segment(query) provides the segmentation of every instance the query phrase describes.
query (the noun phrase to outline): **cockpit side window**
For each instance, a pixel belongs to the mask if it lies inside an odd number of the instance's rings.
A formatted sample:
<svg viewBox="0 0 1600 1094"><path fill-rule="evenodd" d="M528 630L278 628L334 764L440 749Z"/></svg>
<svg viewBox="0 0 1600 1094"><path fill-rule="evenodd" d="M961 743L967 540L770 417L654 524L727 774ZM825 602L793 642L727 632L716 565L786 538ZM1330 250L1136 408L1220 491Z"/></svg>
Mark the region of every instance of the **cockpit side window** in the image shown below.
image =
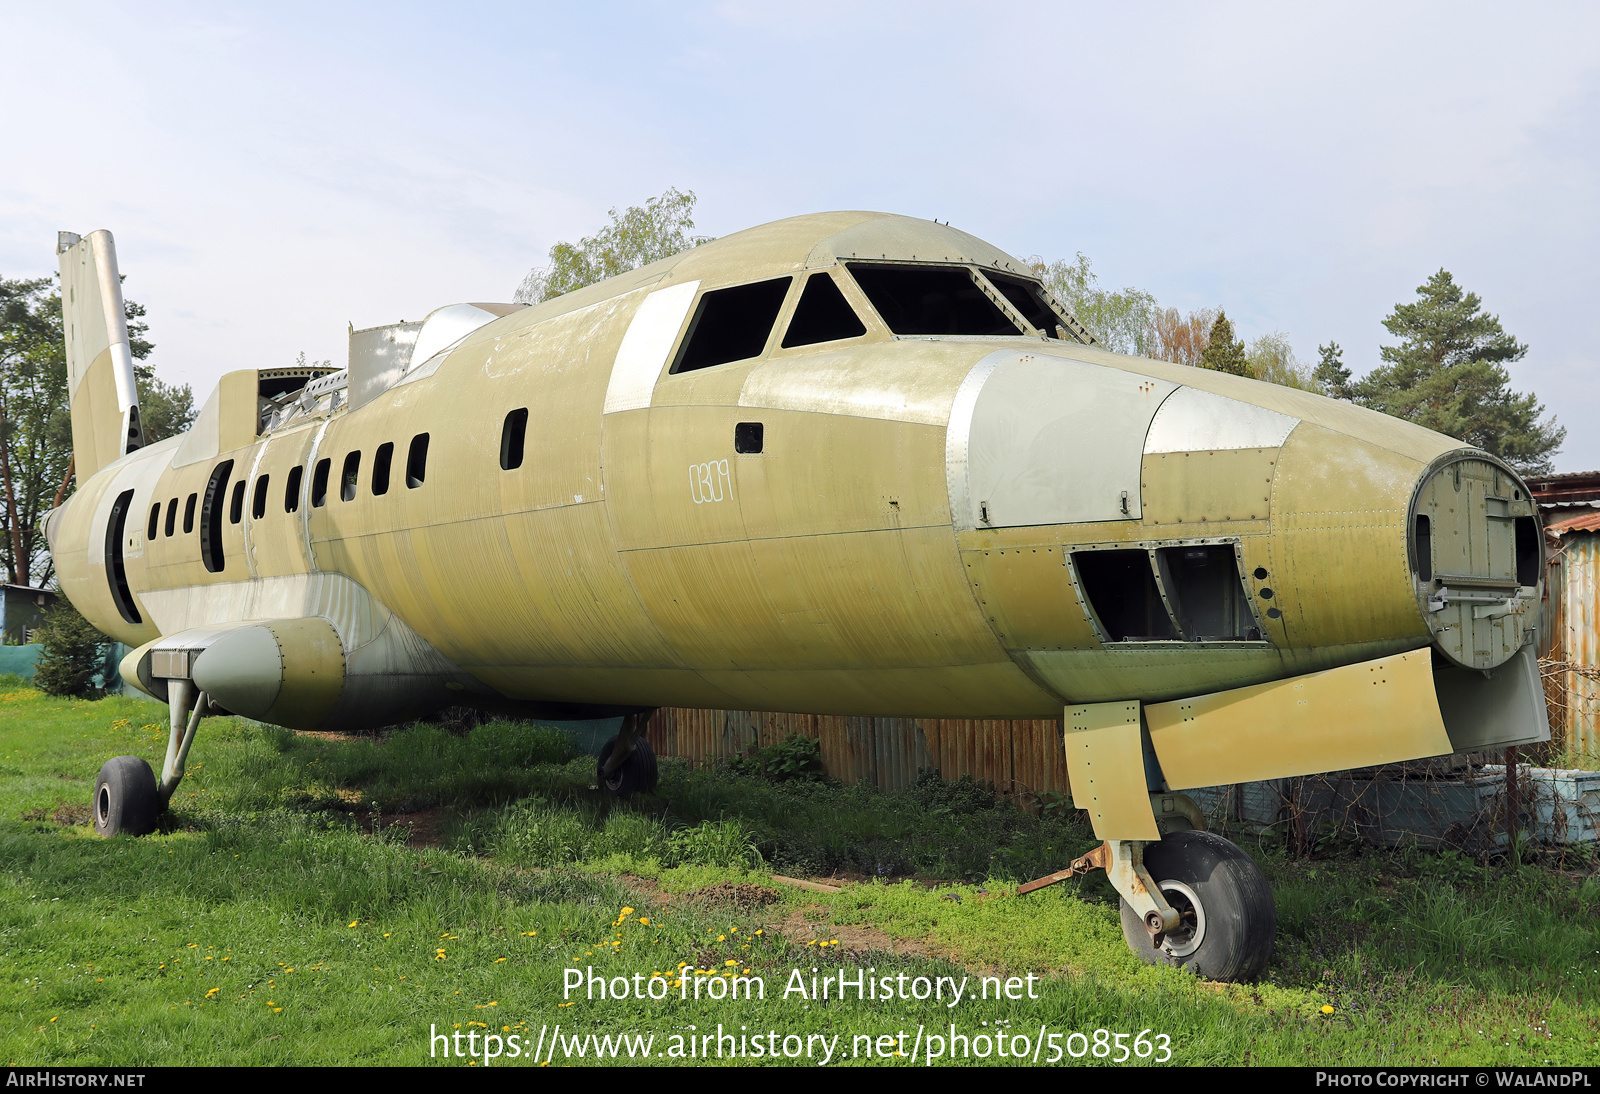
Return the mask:
<svg viewBox="0 0 1600 1094"><path fill-rule="evenodd" d="M830 275L825 272L811 274L807 281L781 344L784 349L858 337L866 334L866 328Z"/></svg>
<svg viewBox="0 0 1600 1094"><path fill-rule="evenodd" d="M702 295L671 372L675 374L761 356L793 279L786 276L751 284L709 291Z"/></svg>
<svg viewBox="0 0 1600 1094"><path fill-rule="evenodd" d="M942 335L1013 336L1023 333L985 293L965 268L900 264L886 265L848 263L847 268L891 331L897 335Z"/></svg>
<svg viewBox="0 0 1600 1094"><path fill-rule="evenodd" d="M986 270L984 274L1006 298L1009 303L1032 325L1041 333L1050 338L1072 339L1065 332L1065 326L1046 301L1038 285L1025 279Z"/></svg>

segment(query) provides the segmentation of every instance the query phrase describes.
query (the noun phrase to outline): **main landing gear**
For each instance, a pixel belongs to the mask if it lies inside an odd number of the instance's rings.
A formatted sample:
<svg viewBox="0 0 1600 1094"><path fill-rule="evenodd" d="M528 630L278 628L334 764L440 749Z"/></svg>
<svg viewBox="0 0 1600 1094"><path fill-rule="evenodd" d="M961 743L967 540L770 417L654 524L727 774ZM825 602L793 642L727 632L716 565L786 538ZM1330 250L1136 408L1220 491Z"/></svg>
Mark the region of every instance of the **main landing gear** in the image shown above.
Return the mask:
<svg viewBox="0 0 1600 1094"><path fill-rule="evenodd" d="M158 784L148 763L137 756L120 756L107 761L97 776L93 806L93 820L96 833L103 836L148 834L155 829L158 818L165 810L185 771L186 761L201 719L212 707L207 693L196 691L191 679L167 679L170 718L169 739L161 780Z"/></svg>
<svg viewBox="0 0 1600 1094"><path fill-rule="evenodd" d="M654 791L658 783L658 765L653 749L644 734L654 710L624 716L618 735L603 744L597 763L597 785L621 797Z"/></svg>
<svg viewBox="0 0 1600 1094"><path fill-rule="evenodd" d="M1096 869L1103 869L1121 896L1121 923L1128 947L1146 963L1184 968L1210 979L1228 982L1247 982L1260 979L1270 958L1276 931L1276 916L1270 884L1251 858L1232 842L1204 830L1199 811L1188 798L1172 794L1153 796L1181 800L1181 811L1189 827L1165 831L1159 842L1108 840L1064 870L1019 887L1018 896Z"/></svg>

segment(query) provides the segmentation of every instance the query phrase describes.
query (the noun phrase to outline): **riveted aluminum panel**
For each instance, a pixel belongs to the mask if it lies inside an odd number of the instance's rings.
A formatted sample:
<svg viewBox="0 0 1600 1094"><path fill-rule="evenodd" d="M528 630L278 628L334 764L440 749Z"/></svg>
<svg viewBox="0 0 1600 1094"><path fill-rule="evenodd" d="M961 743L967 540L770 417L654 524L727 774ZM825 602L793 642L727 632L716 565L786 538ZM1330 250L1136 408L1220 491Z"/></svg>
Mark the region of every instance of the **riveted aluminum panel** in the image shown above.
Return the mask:
<svg viewBox="0 0 1600 1094"><path fill-rule="evenodd" d="M1140 517L1140 471L1146 430L1159 405L1176 387L1169 382L1041 353L1000 350L983 359L957 392L947 439L947 470L953 517L958 529L1067 524Z"/></svg>
<svg viewBox="0 0 1600 1094"><path fill-rule="evenodd" d="M1065 713L1064 747L1073 790L1073 804L1089 813L1097 839L1158 840L1161 836L1150 804L1144 767L1140 707L1137 701L1068 706Z"/></svg>
<svg viewBox="0 0 1600 1094"><path fill-rule="evenodd" d="M1168 787L1175 790L1335 771L1448 754L1453 751L1436 699L1429 650L1423 649L1353 665L1177 701L1148 705L1145 710L1151 737Z"/></svg>

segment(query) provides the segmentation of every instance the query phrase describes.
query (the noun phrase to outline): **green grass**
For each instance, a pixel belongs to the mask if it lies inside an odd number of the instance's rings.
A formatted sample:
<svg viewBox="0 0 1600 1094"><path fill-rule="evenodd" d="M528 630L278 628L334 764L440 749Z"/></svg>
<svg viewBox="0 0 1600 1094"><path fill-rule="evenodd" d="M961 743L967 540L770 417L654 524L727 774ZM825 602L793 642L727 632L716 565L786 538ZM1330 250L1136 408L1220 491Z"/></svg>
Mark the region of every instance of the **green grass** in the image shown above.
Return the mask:
<svg viewBox="0 0 1600 1094"><path fill-rule="evenodd" d="M1335 848L1295 861L1272 842L1241 841L1273 879L1281 928L1266 982L1228 987L1136 963L1123 944L1110 886L1096 876L1017 899L1007 885L1056 868L1094 842L1068 813L1029 817L969 783L926 781L895 794L800 780L784 783L664 761L660 792L620 805L589 790L594 768L558 730L496 722L459 737L425 725L375 738L330 741L218 718L204 723L171 814L153 837L101 841L83 824L95 770L112 755L141 754L158 767L165 741L164 708L131 700L60 701L0 679L0 1060L21 1065L467 1063L429 1055L429 1030L526 1035L654 1034L653 1053L716 1031L838 1038L844 1064L907 1062L852 1054L867 1038L938 1029L974 1036L1084 1033L1166 1034L1177 1064L1593 1064L1600 1055L1600 888L1592 858L1512 866L1444 855ZM678 979L679 965L765 977L765 1000L592 1000L563 997L567 969ZM970 978L964 1001L785 999L790 976L842 967L885 976ZM756 909L683 897L721 881L776 887L781 902ZM806 874L840 870L869 879L834 896L773 885L766 872ZM1028 977L1037 998L973 1000L982 977ZM408 822L431 816L445 846L419 850L407 844ZM916 953L890 953L889 940L915 945Z"/></svg>

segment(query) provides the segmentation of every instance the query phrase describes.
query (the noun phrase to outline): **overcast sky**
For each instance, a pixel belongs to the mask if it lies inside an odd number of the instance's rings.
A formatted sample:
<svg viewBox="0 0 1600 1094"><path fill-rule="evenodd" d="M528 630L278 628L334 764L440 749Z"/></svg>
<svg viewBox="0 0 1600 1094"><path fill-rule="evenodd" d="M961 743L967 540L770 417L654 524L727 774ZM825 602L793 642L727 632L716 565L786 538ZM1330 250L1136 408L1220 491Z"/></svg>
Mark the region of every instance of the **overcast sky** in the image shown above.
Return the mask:
<svg viewBox="0 0 1600 1094"><path fill-rule="evenodd" d="M1358 374L1377 364L1384 316L1443 266L1531 349L1511 370L1515 388L1534 391L1569 431L1557 470L1600 468L1600 385L1595 384L1597 163L1600 152L1600 8L1576 5L1004 4L751 3L438 5L0 4L0 88L8 132L0 147L0 277L52 273L56 230L114 232L129 297L147 305L158 375L194 385L198 403L224 370L292 364L298 352L344 364L346 329L411 318L457 300L505 300L554 242L593 233L611 207L640 204L672 185L698 194L697 230L714 236L798 213L856 207L946 220L1021 257L1089 255L1104 284L1145 288L1167 306L1224 306L1245 338L1281 329L1304 360L1332 339Z"/></svg>

